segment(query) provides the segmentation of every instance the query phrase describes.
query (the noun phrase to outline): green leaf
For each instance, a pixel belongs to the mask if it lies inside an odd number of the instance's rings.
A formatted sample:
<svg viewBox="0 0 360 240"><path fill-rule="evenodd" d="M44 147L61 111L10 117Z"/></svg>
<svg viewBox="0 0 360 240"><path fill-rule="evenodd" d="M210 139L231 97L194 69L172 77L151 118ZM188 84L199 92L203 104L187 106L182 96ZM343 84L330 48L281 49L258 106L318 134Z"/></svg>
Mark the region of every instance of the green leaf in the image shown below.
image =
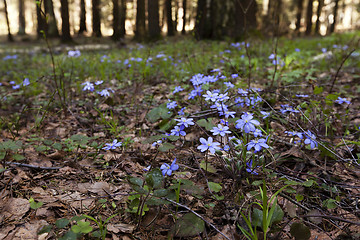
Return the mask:
<svg viewBox="0 0 360 240"><path fill-rule="evenodd" d="M53 143L52 147L57 150L61 150L62 149L62 145L63 144L57 142Z"/></svg>
<svg viewBox="0 0 360 240"><path fill-rule="evenodd" d="M60 237L59 240L76 240L77 238L80 234L77 234L72 231L69 231L65 233L64 236Z"/></svg>
<svg viewBox="0 0 360 240"><path fill-rule="evenodd" d="M143 185L143 180L140 178L133 177L129 177L128 179L129 183L134 185L141 186Z"/></svg>
<svg viewBox="0 0 360 240"><path fill-rule="evenodd" d="M323 91L323 87L321 87L315 86L314 91L313 90L314 94L316 94L317 95L322 93Z"/></svg>
<svg viewBox="0 0 360 240"><path fill-rule="evenodd" d="M264 182L261 180L257 180L253 182L252 183L253 186L258 186L262 184Z"/></svg>
<svg viewBox="0 0 360 240"><path fill-rule="evenodd" d="M51 231L52 227L52 225L45 225L45 226L41 228L41 229L38 233L38 235L40 235L44 233L49 233Z"/></svg>
<svg viewBox="0 0 360 240"><path fill-rule="evenodd" d="M170 150L175 148L175 146L173 144L167 143L166 142L162 144L158 149L158 150L162 152L166 152Z"/></svg>
<svg viewBox="0 0 360 240"><path fill-rule="evenodd" d="M302 185L306 187L310 187L316 182L313 180L308 180L302 183Z"/></svg>
<svg viewBox="0 0 360 240"><path fill-rule="evenodd" d="M157 168L152 170L146 175L146 176L145 180L149 187L150 186L152 188L160 188L162 184L164 176L163 176L161 171L159 171L161 170Z"/></svg>
<svg viewBox="0 0 360 240"><path fill-rule="evenodd" d="M275 206L275 209L271 218L270 222L270 226L275 223L275 224L281 222L284 216L284 213L280 206L277 203Z"/></svg>
<svg viewBox="0 0 360 240"><path fill-rule="evenodd" d="M204 221L192 213L188 213L184 215L184 216L177 220L173 227L171 228L170 233L172 235L178 237L188 237L195 236L199 234L204 231L205 227L205 225Z"/></svg>
<svg viewBox="0 0 360 240"><path fill-rule="evenodd" d="M16 161L20 161L26 158L22 155L20 154L15 154L11 156L13 157L12 158Z"/></svg>
<svg viewBox="0 0 360 240"><path fill-rule="evenodd" d="M29 199L30 206L32 210L33 209L35 210L39 208L43 205L43 202L39 201L40 202L36 202L32 197Z"/></svg>
<svg viewBox="0 0 360 240"><path fill-rule="evenodd" d="M208 182L208 186L210 190L217 193L218 192L222 189L222 186L218 183L212 182Z"/></svg>
<svg viewBox="0 0 360 240"><path fill-rule="evenodd" d="M206 130L210 131L215 126L212 122L212 118L208 118L210 119L201 119L196 122L199 126L204 127L205 127Z"/></svg>
<svg viewBox="0 0 360 240"><path fill-rule="evenodd" d="M79 221L78 220L77 225L73 225L71 228L71 230L75 233L82 233L86 234L92 231L94 229L90 226L90 222L83 221Z"/></svg>
<svg viewBox="0 0 360 240"><path fill-rule="evenodd" d="M64 218L60 219L58 219L55 223L56 227L61 229L66 227L69 223L70 221L68 219Z"/></svg>
<svg viewBox="0 0 360 240"><path fill-rule="evenodd" d="M85 217L82 215L78 216L75 216L71 218L71 221L76 221L77 222L82 220L86 218L87 217Z"/></svg>
<svg viewBox="0 0 360 240"><path fill-rule="evenodd" d="M296 222L291 225L290 230L291 235L296 239L294 240L306 240L310 239L311 235L310 229L308 227L301 223Z"/></svg>
<svg viewBox="0 0 360 240"><path fill-rule="evenodd" d="M255 227L261 227L262 229L263 214L262 210L255 208L254 207L252 214L252 225Z"/></svg>
<svg viewBox="0 0 360 240"><path fill-rule="evenodd" d="M295 197L298 202L302 201L304 198L304 196L300 194L296 194L296 196Z"/></svg>
<svg viewBox="0 0 360 240"><path fill-rule="evenodd" d="M205 160L204 160L200 163L200 167L204 170L206 170L211 173L216 173L217 171L218 170L209 163L206 164Z"/></svg>
<svg viewBox="0 0 360 240"><path fill-rule="evenodd" d="M153 195L156 197L166 197L164 196L168 195L169 191L166 189L156 189L155 191L154 189Z"/></svg>
<svg viewBox="0 0 360 240"><path fill-rule="evenodd" d="M150 111L148 113L146 116L146 117L149 121L153 123L159 120L160 119L167 119L171 117L172 115L171 111L169 114L169 109L166 108L166 102L158 107L154 108Z"/></svg>
<svg viewBox="0 0 360 240"><path fill-rule="evenodd" d="M336 200L332 199L328 199L324 201L323 202L323 206L327 207L329 209L335 209L337 207L336 202Z"/></svg>

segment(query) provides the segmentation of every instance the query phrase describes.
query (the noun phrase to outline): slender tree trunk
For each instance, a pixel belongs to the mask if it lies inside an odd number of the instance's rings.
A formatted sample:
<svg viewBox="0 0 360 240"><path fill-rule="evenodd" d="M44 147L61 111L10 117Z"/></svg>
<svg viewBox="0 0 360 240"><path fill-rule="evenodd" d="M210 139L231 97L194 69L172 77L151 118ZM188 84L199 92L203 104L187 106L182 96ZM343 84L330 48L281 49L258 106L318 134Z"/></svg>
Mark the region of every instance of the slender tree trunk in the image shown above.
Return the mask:
<svg viewBox="0 0 360 240"><path fill-rule="evenodd" d="M121 0L120 13L120 37L124 37L126 33L125 22L126 24L126 0Z"/></svg>
<svg viewBox="0 0 360 240"><path fill-rule="evenodd" d="M87 32L86 21L86 7L85 0L81 0L80 5L80 27L78 33L79 34L84 34L82 33Z"/></svg>
<svg viewBox="0 0 360 240"><path fill-rule="evenodd" d="M257 2L253 0L243 0L241 1L236 1L235 4L235 9L234 13L235 23L233 31L233 37L237 38L241 38L245 37L244 34L245 33L250 30L255 29L256 29L257 25L257 20L256 15L258 7L257 6Z"/></svg>
<svg viewBox="0 0 360 240"><path fill-rule="evenodd" d="M167 35L170 36L174 36L175 34L174 27L174 23L172 17L172 0L165 0L166 17L167 21Z"/></svg>
<svg viewBox="0 0 360 240"><path fill-rule="evenodd" d="M8 33L8 41L13 42L14 40L10 30L10 24L8 14L7 4L6 0L4 0L4 8L7 25Z"/></svg>
<svg viewBox="0 0 360 240"><path fill-rule="evenodd" d="M146 33L145 18L145 0L137 0L137 7L136 18L136 22L135 39L138 41L143 41L145 38Z"/></svg>
<svg viewBox="0 0 360 240"><path fill-rule="evenodd" d="M320 26L321 22L320 21L320 17L322 12L322 8L324 4L324 0L318 0L317 16L317 18L315 28L315 34L320 34Z"/></svg>
<svg viewBox="0 0 360 240"><path fill-rule="evenodd" d="M114 41L118 41L120 38L120 13L119 4L119 0L112 0L113 6L113 33L112 38Z"/></svg>
<svg viewBox="0 0 360 240"><path fill-rule="evenodd" d="M37 38L40 39L43 37L42 31L43 33L46 29L45 27L46 23L41 10L41 6L37 3L39 1L35 0L36 6L37 23Z"/></svg>
<svg viewBox="0 0 360 240"><path fill-rule="evenodd" d="M160 38L160 34L159 17L159 0L148 0L148 26L149 38L152 40L156 40Z"/></svg>
<svg viewBox="0 0 360 240"><path fill-rule="evenodd" d="M19 24L18 35L24 35L26 34L25 29L26 24L25 19L25 11L24 0L20 0L18 1L19 7Z"/></svg>
<svg viewBox="0 0 360 240"><path fill-rule="evenodd" d="M97 37L101 37L102 36L101 29L101 22L100 5L100 0L92 0L92 15L93 19L92 20L93 36Z"/></svg>
<svg viewBox="0 0 360 240"><path fill-rule="evenodd" d="M184 35L186 32L185 28L186 26L186 16L187 10L186 12L187 8L187 0L183 0L182 4L183 10L183 15L182 24L183 24L181 33Z"/></svg>
<svg viewBox="0 0 360 240"><path fill-rule="evenodd" d="M205 33L205 29L206 19L207 13L206 0L198 0L196 15L195 28L195 37L199 40L204 38Z"/></svg>
<svg viewBox="0 0 360 240"><path fill-rule="evenodd" d="M54 11L53 1L51 0L46 0L44 1L45 11L46 16L47 14L48 20L48 21L46 25L46 33L48 37L58 37L60 36Z"/></svg>
<svg viewBox="0 0 360 240"><path fill-rule="evenodd" d="M64 42L71 42L72 40L70 32L70 24L69 9L68 0L61 0L61 10L62 26L62 30L61 41Z"/></svg>
<svg viewBox="0 0 360 240"><path fill-rule="evenodd" d="M333 16L334 16L333 22L330 27L330 33L333 33L335 30L337 20L338 10L339 0L335 0L335 4L333 12Z"/></svg>
<svg viewBox="0 0 360 240"><path fill-rule="evenodd" d="M300 33L301 23L302 14L303 10L303 4L304 0L297 0L297 5L296 22L296 27L295 31L299 33Z"/></svg>
<svg viewBox="0 0 360 240"><path fill-rule="evenodd" d="M179 6L179 2L178 0L174 0L175 2L175 16L174 16L175 18L173 22L174 27L174 31L177 32L178 25L179 21L178 18Z"/></svg>
<svg viewBox="0 0 360 240"><path fill-rule="evenodd" d="M305 33L306 35L310 35L312 31L312 24L313 8L313 0L309 0L308 3L306 15L306 29Z"/></svg>

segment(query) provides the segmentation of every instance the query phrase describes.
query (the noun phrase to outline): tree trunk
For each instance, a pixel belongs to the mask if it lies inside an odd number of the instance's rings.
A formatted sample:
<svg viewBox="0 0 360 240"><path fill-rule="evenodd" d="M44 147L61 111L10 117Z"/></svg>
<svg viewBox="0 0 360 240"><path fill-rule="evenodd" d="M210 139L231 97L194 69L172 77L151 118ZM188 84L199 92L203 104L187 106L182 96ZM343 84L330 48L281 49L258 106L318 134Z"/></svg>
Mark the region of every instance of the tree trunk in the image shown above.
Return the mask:
<svg viewBox="0 0 360 240"><path fill-rule="evenodd" d="M324 4L324 0L318 0L317 16L317 18L315 28L315 34L320 34L320 17L322 12L322 8Z"/></svg>
<svg viewBox="0 0 360 240"><path fill-rule="evenodd" d="M10 28L10 26L8 14L7 4L6 0L4 0L4 8L7 25L8 33L8 41L13 42L14 40L11 33Z"/></svg>
<svg viewBox="0 0 360 240"><path fill-rule="evenodd" d="M159 0L148 0L148 26L149 36L150 40L158 40L160 37L159 15Z"/></svg>
<svg viewBox="0 0 360 240"><path fill-rule="evenodd" d="M126 21L126 0L121 0L120 13L120 37L124 37L126 33L125 25Z"/></svg>
<svg viewBox="0 0 360 240"><path fill-rule="evenodd" d="M26 24L25 19L25 11L24 0L20 0L18 1L19 7L19 24L18 35L24 35L26 34L25 29Z"/></svg>
<svg viewBox="0 0 360 240"><path fill-rule="evenodd" d="M297 6L296 23L296 27L295 31L299 33L300 31L301 25L301 21L303 9L303 4L304 0L297 0Z"/></svg>
<svg viewBox="0 0 360 240"><path fill-rule="evenodd" d="M183 15L182 24L183 24L181 33L184 35L186 32L185 28L186 24L186 16L187 10L186 12L187 8L187 0L183 0L182 4L183 10Z"/></svg>
<svg viewBox="0 0 360 240"><path fill-rule="evenodd" d="M138 41L143 41L145 38L146 33L145 18L145 0L137 0L137 7L136 18L136 22L135 39Z"/></svg>
<svg viewBox="0 0 360 240"><path fill-rule="evenodd" d="M337 19L338 11L339 0L335 0L335 4L333 12L333 16L334 16L333 22L330 27L330 33L333 33L335 30L336 23Z"/></svg>
<svg viewBox="0 0 360 240"><path fill-rule="evenodd" d="M312 31L312 24L313 8L313 0L309 0L308 3L306 15L306 29L305 33L306 35L310 35Z"/></svg>
<svg viewBox="0 0 360 240"><path fill-rule="evenodd" d="M62 26L62 30L61 41L64 42L71 42L72 40L70 32L70 28L69 13L69 9L68 0L61 0L61 12Z"/></svg>
<svg viewBox="0 0 360 240"><path fill-rule="evenodd" d="M174 27L174 23L172 17L172 0L165 0L166 17L167 21L167 35L170 36L174 36L175 34Z"/></svg>
<svg viewBox="0 0 360 240"><path fill-rule="evenodd" d="M45 26L46 24L44 17L42 13L41 7L37 0L35 0L36 4L36 8L37 22L37 38L40 39L43 37L43 32L45 32L46 28Z"/></svg>
<svg viewBox="0 0 360 240"><path fill-rule="evenodd" d="M173 22L174 30L176 32L177 32L178 24L179 19L178 21L179 4L179 1L177 0L175 0L175 16L174 16L175 18Z"/></svg>
<svg viewBox="0 0 360 240"><path fill-rule="evenodd" d="M92 24L93 36L97 37L101 37L102 36L101 29L101 22L100 5L100 0L92 0Z"/></svg>
<svg viewBox="0 0 360 240"><path fill-rule="evenodd" d="M59 37L59 31L57 25L57 23L54 11L53 1L51 0L45 0L44 3L45 9L45 13L48 19L46 26L45 24L47 37Z"/></svg>
<svg viewBox="0 0 360 240"><path fill-rule="evenodd" d="M84 34L82 33L87 32L86 21L86 9L85 0L81 0L80 5L80 27L78 33L79 34Z"/></svg>
<svg viewBox="0 0 360 240"><path fill-rule="evenodd" d="M120 38L120 13L119 4L119 0L112 0L113 6L113 33L112 38L114 41L118 41Z"/></svg>
<svg viewBox="0 0 360 240"><path fill-rule="evenodd" d="M235 4L235 11L233 12L235 20L235 23L233 31L233 37L237 38L241 38L245 37L244 34L248 31L254 29L256 29L257 25L257 20L256 16L257 12L257 2L254 0L245 0L241 1L236 1Z"/></svg>
<svg viewBox="0 0 360 240"><path fill-rule="evenodd" d="M207 15L207 11L206 0L198 0L196 15L195 28L195 37L199 40L204 38L205 36L205 28Z"/></svg>

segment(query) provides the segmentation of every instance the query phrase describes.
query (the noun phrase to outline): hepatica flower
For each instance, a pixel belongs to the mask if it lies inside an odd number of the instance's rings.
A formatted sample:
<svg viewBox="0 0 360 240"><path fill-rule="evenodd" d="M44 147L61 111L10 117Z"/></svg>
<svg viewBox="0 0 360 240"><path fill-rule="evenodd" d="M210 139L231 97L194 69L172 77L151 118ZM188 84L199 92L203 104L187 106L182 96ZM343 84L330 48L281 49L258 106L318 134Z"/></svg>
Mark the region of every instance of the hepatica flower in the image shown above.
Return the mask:
<svg viewBox="0 0 360 240"><path fill-rule="evenodd" d="M94 91L94 84L88 81L85 81L85 82L80 85L83 85L84 86L82 90L84 91L88 90L89 91Z"/></svg>
<svg viewBox="0 0 360 240"><path fill-rule="evenodd" d="M71 57L75 57L75 58L80 56L81 54L82 53L78 50L72 50L68 51L68 56Z"/></svg>
<svg viewBox="0 0 360 240"><path fill-rule="evenodd" d="M206 93L208 94L204 94L203 97L205 97L206 102L208 100L212 100L210 101L216 102L217 98L218 100L219 94L215 92L215 93L208 90Z"/></svg>
<svg viewBox="0 0 360 240"><path fill-rule="evenodd" d="M260 122L254 119L252 114L245 113L240 117L242 118L236 121L236 125L235 127L242 130L246 133L254 132L256 128L254 127L260 125Z"/></svg>
<svg viewBox="0 0 360 240"><path fill-rule="evenodd" d="M176 101L171 101L173 102L168 102L167 104L167 108L170 109L174 109L177 105Z"/></svg>
<svg viewBox="0 0 360 240"><path fill-rule="evenodd" d="M247 149L248 151L252 148L256 149L255 150L254 153L258 152L263 148L269 148L269 147L266 143L267 139L265 139L261 138L263 139L259 139L257 140L255 139L250 141L247 145Z"/></svg>
<svg viewBox="0 0 360 240"><path fill-rule="evenodd" d="M233 88L234 86L235 85L230 82L224 82L224 83L227 87L228 88Z"/></svg>
<svg viewBox="0 0 360 240"><path fill-rule="evenodd" d="M30 84L29 78L25 78L23 81L22 85L25 86L31 85Z"/></svg>
<svg viewBox="0 0 360 240"><path fill-rule="evenodd" d="M118 142L117 138L116 140L115 138L112 143L108 143L104 144L107 146L103 147L104 150L113 150L121 146L122 146L122 142Z"/></svg>
<svg viewBox="0 0 360 240"><path fill-rule="evenodd" d="M253 160L249 161L251 162L246 163L246 171L251 174L258 175L258 174L255 170L252 165L253 165Z"/></svg>
<svg viewBox="0 0 360 240"><path fill-rule="evenodd" d="M316 140L315 141L316 137L316 136L309 131L311 130L306 131L308 132L304 132L304 134L307 139L305 139L304 143L308 145L309 143L311 148L312 149L318 146L318 144Z"/></svg>
<svg viewBox="0 0 360 240"><path fill-rule="evenodd" d="M210 130L213 134L214 135L219 135L223 137L226 136L224 135L232 132L228 130L229 128L228 126L224 126L220 124L217 125L219 126L212 128L214 129Z"/></svg>
<svg viewBox="0 0 360 240"><path fill-rule="evenodd" d="M174 120L180 122L176 125L180 126L180 129L184 129L185 127L189 127L189 125L194 125L193 118L186 118L182 117L181 119L176 119Z"/></svg>
<svg viewBox="0 0 360 240"><path fill-rule="evenodd" d="M280 109L280 112L283 114L287 113L285 112L297 113L300 111L296 110L292 107L287 104L283 105L281 105L282 109Z"/></svg>
<svg viewBox="0 0 360 240"><path fill-rule="evenodd" d="M345 103L348 104L352 103L345 98L338 97L338 99L334 101L339 104L341 104Z"/></svg>
<svg viewBox="0 0 360 240"><path fill-rule="evenodd" d="M211 137L209 137L208 140L204 139L205 138L200 138L200 142L203 143L196 148L202 152L206 152L204 151L209 150L213 155L215 152L215 150L219 150L220 149L219 145L221 144L217 142L213 142L213 138Z"/></svg>
<svg viewBox="0 0 360 240"><path fill-rule="evenodd" d="M102 96L105 97L109 97L110 96L110 92L113 92L113 90L109 88L107 89L103 89L102 91L98 91L97 93Z"/></svg>
<svg viewBox="0 0 360 240"><path fill-rule="evenodd" d="M184 90L181 86L176 86L173 92L173 94L178 93L176 92L180 92Z"/></svg>
<svg viewBox="0 0 360 240"><path fill-rule="evenodd" d="M179 126L175 126L174 129L171 130L171 135L179 136L182 135L180 136L185 136L186 134L186 132L182 130Z"/></svg>
<svg viewBox="0 0 360 240"><path fill-rule="evenodd" d="M270 116L270 113L269 112L261 111L259 112L264 116L261 118L265 119Z"/></svg>
<svg viewBox="0 0 360 240"><path fill-rule="evenodd" d="M175 171L179 169L179 167L176 163L176 157L171 164L172 165L170 165L166 163L162 164L160 168L160 169L162 172L163 176L167 175L169 176L171 175L173 171Z"/></svg>

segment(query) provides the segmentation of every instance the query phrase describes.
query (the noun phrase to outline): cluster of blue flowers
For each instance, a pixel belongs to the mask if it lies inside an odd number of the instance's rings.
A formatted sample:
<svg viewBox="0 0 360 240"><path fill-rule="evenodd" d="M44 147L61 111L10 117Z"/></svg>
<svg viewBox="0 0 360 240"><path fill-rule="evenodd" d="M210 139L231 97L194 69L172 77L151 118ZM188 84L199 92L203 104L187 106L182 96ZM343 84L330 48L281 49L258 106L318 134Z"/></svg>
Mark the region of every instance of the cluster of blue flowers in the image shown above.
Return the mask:
<svg viewBox="0 0 360 240"><path fill-rule="evenodd" d="M88 91L93 92L95 90L95 86L101 85L103 83L102 79L101 81L95 81L95 83L89 82L90 81L86 81L80 85L84 86L83 87L82 91ZM105 97L109 97L111 92L112 94L114 91L110 88L106 88L99 91L97 91L95 92L101 96Z"/></svg>

